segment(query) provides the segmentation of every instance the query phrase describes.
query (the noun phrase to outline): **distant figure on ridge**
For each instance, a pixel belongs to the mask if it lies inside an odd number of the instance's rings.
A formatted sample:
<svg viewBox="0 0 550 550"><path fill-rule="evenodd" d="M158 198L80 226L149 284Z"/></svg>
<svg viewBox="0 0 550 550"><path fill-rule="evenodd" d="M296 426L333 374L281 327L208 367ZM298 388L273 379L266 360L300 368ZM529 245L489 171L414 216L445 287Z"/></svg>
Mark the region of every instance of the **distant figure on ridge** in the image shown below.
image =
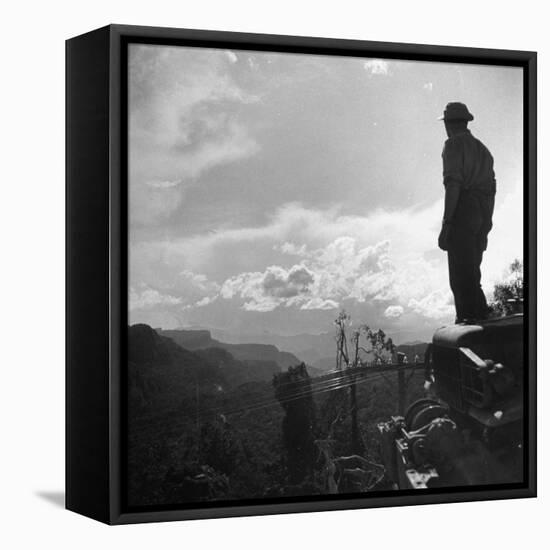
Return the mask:
<svg viewBox="0 0 550 550"><path fill-rule="evenodd" d="M442 155L443 163L443 182L445 189L445 203L442 227L438 241L439 248L448 252L449 279L455 302L456 316L456 323L464 323L486 319L488 315L487 302L481 286L481 265L483 253L487 249L488 235L492 227L492 219L496 189L496 184L492 155L484 144L472 135L467 126L474 118L464 103L452 102L447 105L442 117L448 138L445 143Z"/></svg>

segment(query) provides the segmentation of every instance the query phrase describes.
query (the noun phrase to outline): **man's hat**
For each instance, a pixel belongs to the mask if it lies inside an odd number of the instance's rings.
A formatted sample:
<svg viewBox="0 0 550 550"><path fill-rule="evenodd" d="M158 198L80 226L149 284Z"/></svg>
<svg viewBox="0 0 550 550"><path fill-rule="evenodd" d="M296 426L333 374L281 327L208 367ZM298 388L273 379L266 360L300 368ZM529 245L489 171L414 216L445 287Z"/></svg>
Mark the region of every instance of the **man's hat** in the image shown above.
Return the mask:
<svg viewBox="0 0 550 550"><path fill-rule="evenodd" d="M437 119L440 120L448 121L452 120L461 120L470 121L474 120L474 116L470 113L466 105L460 102L452 102L447 104L447 105L442 116Z"/></svg>

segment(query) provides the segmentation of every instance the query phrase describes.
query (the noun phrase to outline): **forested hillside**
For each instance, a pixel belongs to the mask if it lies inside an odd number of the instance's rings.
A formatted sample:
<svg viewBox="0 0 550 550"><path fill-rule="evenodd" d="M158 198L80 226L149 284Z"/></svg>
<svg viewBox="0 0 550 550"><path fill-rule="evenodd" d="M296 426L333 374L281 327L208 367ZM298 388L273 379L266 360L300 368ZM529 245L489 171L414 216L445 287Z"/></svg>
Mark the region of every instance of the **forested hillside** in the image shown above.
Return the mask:
<svg viewBox="0 0 550 550"><path fill-rule="evenodd" d="M305 365L280 372L279 367L270 361L256 362L240 361L225 349L213 348L186 350L167 337L159 334L145 324L129 327L128 340L128 423L129 505L153 505L217 499L224 500L326 493L326 454L322 447L330 432L332 454L339 456L352 453L349 394L347 388L328 391L310 376ZM376 423L396 413L395 387L391 380L374 376L357 385L358 416L365 457L377 463L380 459L376 437ZM421 395L423 379L421 371L409 383L409 401ZM300 388L307 386L307 391L292 391L293 384Z"/></svg>

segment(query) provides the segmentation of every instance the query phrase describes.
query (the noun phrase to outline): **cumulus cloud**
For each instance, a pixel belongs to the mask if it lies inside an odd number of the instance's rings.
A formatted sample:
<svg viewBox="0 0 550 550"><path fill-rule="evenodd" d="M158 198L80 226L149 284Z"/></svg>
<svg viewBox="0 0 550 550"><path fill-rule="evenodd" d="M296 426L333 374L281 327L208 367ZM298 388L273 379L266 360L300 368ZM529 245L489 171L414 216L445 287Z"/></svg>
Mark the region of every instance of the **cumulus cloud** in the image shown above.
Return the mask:
<svg viewBox="0 0 550 550"><path fill-rule="evenodd" d="M160 306L173 306L181 303L181 299L170 295L161 294L158 290L145 286L147 285L140 285L136 288L131 288L130 290L129 305L131 310L144 309Z"/></svg>
<svg viewBox="0 0 550 550"><path fill-rule="evenodd" d="M296 203L285 204L277 210L264 225L229 228L215 233L203 234L159 244L165 248L165 253L173 258L180 256L192 264L194 270L200 270L207 265L212 265L217 257L233 248L249 252L253 246L255 255L275 249L280 252L291 253L299 256L303 251L302 246L306 244L311 249L324 247L342 237L353 237L360 246L375 245L387 239L388 234L392 236L392 250L396 257L406 258L420 254L427 250L433 250L437 237L442 209L442 201L422 207L413 207L399 211L377 210L366 216L341 214L337 207L324 210L308 208ZM328 249L327 253L335 254L336 250ZM341 241L338 246L345 246L345 241ZM226 256L224 263L232 260Z"/></svg>
<svg viewBox="0 0 550 550"><path fill-rule="evenodd" d="M393 254L403 262L429 254L446 264L445 256L436 247L443 204L442 199L430 204L413 206L398 210L378 209L366 215L342 215L337 207L323 209L308 208L298 203L285 204L279 208L262 225L227 228L215 233L197 235L167 243L166 251L172 255L185 254L189 259L196 258L199 263L204 259L210 261L211 256L232 247L260 245L264 248L298 256L303 253L303 246L315 247L324 246L341 237L352 236L361 246L379 243L391 236ZM489 237L490 246L484 260L485 271L499 277L511 259L522 254L522 241L523 237L521 209L522 201L522 186L518 185L513 193L503 197L497 194L497 201L494 218L494 228Z"/></svg>
<svg viewBox="0 0 550 550"><path fill-rule="evenodd" d="M281 250L292 256L299 256L301 262L287 269L281 266L271 266L263 272L245 272L227 279L222 287L221 296L226 299L241 299L243 309L251 311L271 311L278 307L294 307L304 310L322 310L339 308L347 301L376 304L386 318L396 319L402 316L407 310L429 318L438 319L450 316L449 293L444 291L439 265L430 261L415 259L401 262L391 254L391 241L384 240L373 245L360 247L355 237L346 236L337 238L326 246L309 250L305 244L297 245L288 242L280 246Z"/></svg>
<svg viewBox="0 0 550 550"><path fill-rule="evenodd" d="M378 303L382 313L390 305L398 305L407 309L411 300L419 302L431 292L448 286L442 253L432 258L424 257L424 251L433 250L437 237L440 204L394 212L378 210L367 216L341 215L336 208L323 211L305 208L297 204L289 204L278 210L267 224L254 227L243 227L156 244L157 254L147 254L151 258L167 258L171 263L193 272L201 272L204 267L222 281L220 296L226 300L236 300L245 310L271 311L279 307L293 307L305 310L335 309L350 300L356 303ZM251 270L237 269L253 260L261 269ZM263 259L272 263L267 269L262 266ZM444 310L437 307L436 315L442 315Z"/></svg>
<svg viewBox="0 0 550 550"><path fill-rule="evenodd" d="M239 297L245 300L242 308L253 311L270 311L281 305L289 306L295 304L302 305L311 294L311 286L314 282L314 277L310 270L303 265L295 265L288 269L278 266L270 266L263 272L253 272L243 273L229 279L222 285L221 296L227 299Z"/></svg>
<svg viewBox="0 0 550 550"><path fill-rule="evenodd" d="M197 273L187 270L183 270L179 275L177 283L180 284L184 284L186 293L190 291L190 287L197 290L198 292L210 294L219 290L219 285L215 282L210 280L203 274Z"/></svg>
<svg viewBox="0 0 550 550"><path fill-rule="evenodd" d="M412 297L408 304L408 306L416 313L425 317L435 319L452 317L454 313L454 304L451 292L445 289L437 289L423 297L418 299Z"/></svg>
<svg viewBox="0 0 550 550"><path fill-rule="evenodd" d="M489 235L488 249L484 255L482 267L483 282L486 292L490 292L496 282L502 281L508 272L509 265L516 258L523 259L523 187L520 181L509 195L501 196L497 190L495 213L493 217L493 228Z"/></svg>
<svg viewBox="0 0 550 550"><path fill-rule="evenodd" d="M308 292L310 286L313 282L313 277L310 271L305 266L294 266L288 271L278 267L268 268L262 283L263 289L266 294L279 298L291 298Z"/></svg>
<svg viewBox="0 0 550 550"><path fill-rule="evenodd" d="M385 76L389 75L389 65L387 61L380 59L371 59L364 62L363 66L366 71L371 75L381 75Z"/></svg>
<svg viewBox="0 0 550 550"><path fill-rule="evenodd" d="M316 275L316 283L315 288L319 297L323 300L331 300L336 303L340 303L343 299L354 299L361 303L367 300L384 300L391 280L393 269L389 256L390 243L386 239L372 246L359 247L356 240L348 236L338 238L325 247L304 253L305 260Z"/></svg>
<svg viewBox="0 0 550 550"><path fill-rule="evenodd" d="M207 296L197 301L194 305L196 307L203 307L208 305L212 303L216 300L217 296Z"/></svg>
<svg viewBox="0 0 550 550"><path fill-rule="evenodd" d="M335 208L324 210L306 208L298 204L289 204L282 207L263 225L242 227L154 244L158 252L147 254L148 261L167 258L172 265L182 265L180 272L201 273L203 268L210 270L206 276L193 277L192 292L185 288L171 292L175 296L197 296L192 303L209 304L219 297L247 311L273 311L278 308L292 308L305 311L327 310L365 303L388 321L413 323L415 319L450 321L454 315L453 299L449 287L445 254L436 248L442 204L438 203L397 211L377 210L366 216L343 215ZM499 201L495 215L495 228L490 237L490 248L483 265L485 290L490 290L494 281L500 280L511 259L521 255L521 218L517 217L516 193ZM257 269L241 269L253 262L259 265ZM215 276L220 284L211 283L207 277Z"/></svg>
<svg viewBox="0 0 550 550"><path fill-rule="evenodd" d="M355 239L350 237L341 237L326 247L310 254L312 269L316 276L317 287L322 297L341 303L345 300L353 300L359 303L378 303L380 307L385 307L384 314L390 318L400 317L413 303L415 312L431 318L444 318L450 313L445 307L448 303L448 294L443 291L433 294L434 289L443 289L446 282L442 273L440 262L421 258L401 256L392 252L392 243L386 239L370 246L360 247ZM423 304L425 297L432 294L432 311L427 307L423 309L416 303ZM389 306L384 306L389 302L394 302Z"/></svg>
<svg viewBox="0 0 550 550"><path fill-rule="evenodd" d="M274 245L274 250L277 250L285 254L292 255L304 255L306 248L304 244L299 247L295 244L291 242L286 242L281 245Z"/></svg>
<svg viewBox="0 0 550 550"><path fill-rule="evenodd" d="M317 297L313 297L303 303L300 307L301 310L330 310L335 309L339 307L339 303L333 300L329 299L324 299Z"/></svg>
<svg viewBox="0 0 550 550"><path fill-rule="evenodd" d="M204 275L185 270L163 285L160 279L156 279L157 289L154 285L155 281L153 276L151 283L140 282L131 287L129 303L131 311L153 308L169 310L182 310L194 307L203 307L210 304L217 299L221 287L215 282L210 280Z"/></svg>
<svg viewBox="0 0 550 550"><path fill-rule="evenodd" d="M391 305L386 308L384 312L384 316L388 318L398 318L402 316L404 312L404 308L402 306L396 305Z"/></svg>

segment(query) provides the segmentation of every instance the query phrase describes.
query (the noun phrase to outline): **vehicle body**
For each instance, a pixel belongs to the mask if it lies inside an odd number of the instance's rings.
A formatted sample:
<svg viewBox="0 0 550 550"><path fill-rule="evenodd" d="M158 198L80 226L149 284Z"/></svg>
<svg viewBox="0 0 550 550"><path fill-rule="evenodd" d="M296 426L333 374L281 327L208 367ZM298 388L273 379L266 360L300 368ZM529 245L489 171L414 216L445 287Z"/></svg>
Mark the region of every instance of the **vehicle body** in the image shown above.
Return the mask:
<svg viewBox="0 0 550 550"><path fill-rule="evenodd" d="M382 454L388 480L398 489L522 482L523 476L523 314L517 314L475 324L446 326L437 330L426 353L426 397L411 404L403 416L396 416L378 425Z"/></svg>

